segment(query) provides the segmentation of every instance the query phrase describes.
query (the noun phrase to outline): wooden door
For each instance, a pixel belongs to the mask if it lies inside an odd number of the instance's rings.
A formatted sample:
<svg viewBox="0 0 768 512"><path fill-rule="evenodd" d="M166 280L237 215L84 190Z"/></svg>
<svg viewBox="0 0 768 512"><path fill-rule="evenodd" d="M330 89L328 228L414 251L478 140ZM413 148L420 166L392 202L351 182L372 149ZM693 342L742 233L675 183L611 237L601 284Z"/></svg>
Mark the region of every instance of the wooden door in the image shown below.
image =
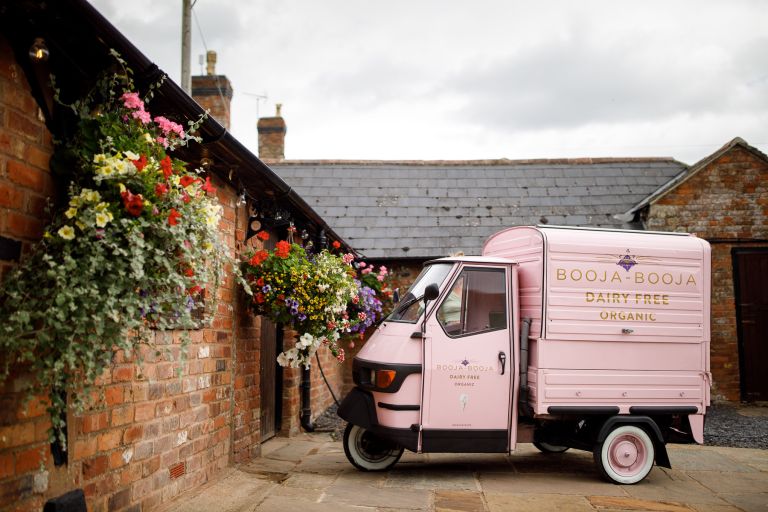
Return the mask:
<svg viewBox="0 0 768 512"><path fill-rule="evenodd" d="M278 352L278 342L281 338L278 334L277 325L262 316L261 332L260 375L261 409L261 440L264 441L274 436L279 430L279 422L280 416L278 412L280 404L281 384L278 379L281 374L276 360Z"/></svg>
<svg viewBox="0 0 768 512"><path fill-rule="evenodd" d="M742 401L768 401L768 249L742 249L733 251L734 273L740 364L740 376Z"/></svg>

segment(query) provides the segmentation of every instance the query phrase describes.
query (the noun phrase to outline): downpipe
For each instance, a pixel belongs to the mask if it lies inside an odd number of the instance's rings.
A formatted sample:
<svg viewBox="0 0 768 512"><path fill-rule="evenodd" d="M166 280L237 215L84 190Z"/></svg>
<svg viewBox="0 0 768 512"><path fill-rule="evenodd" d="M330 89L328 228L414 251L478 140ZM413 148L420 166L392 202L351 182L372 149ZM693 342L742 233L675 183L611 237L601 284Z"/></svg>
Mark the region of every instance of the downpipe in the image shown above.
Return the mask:
<svg viewBox="0 0 768 512"><path fill-rule="evenodd" d="M316 429L311 420L311 405L310 401L311 393L311 376L309 367L302 367L301 396L301 409L300 422L303 429L307 432L312 432Z"/></svg>

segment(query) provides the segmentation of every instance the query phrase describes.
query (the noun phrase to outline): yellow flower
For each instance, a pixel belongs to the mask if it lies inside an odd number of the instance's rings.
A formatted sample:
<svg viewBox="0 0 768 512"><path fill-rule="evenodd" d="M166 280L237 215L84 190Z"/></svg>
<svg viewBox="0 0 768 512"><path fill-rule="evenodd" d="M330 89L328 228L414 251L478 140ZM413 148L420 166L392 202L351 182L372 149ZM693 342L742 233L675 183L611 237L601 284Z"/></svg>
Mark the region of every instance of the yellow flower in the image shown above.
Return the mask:
<svg viewBox="0 0 768 512"><path fill-rule="evenodd" d="M153 140L152 136L148 133L144 133L143 135L146 142L151 143L153 142Z"/></svg>
<svg viewBox="0 0 768 512"><path fill-rule="evenodd" d="M57 233L62 238L66 240L71 240L75 238L75 233L74 229L70 226L65 226L61 228L60 228Z"/></svg>
<svg viewBox="0 0 768 512"><path fill-rule="evenodd" d="M76 216L78 211L77 208L71 207L67 210L66 209L65 216L69 219L70 219Z"/></svg>
<svg viewBox="0 0 768 512"><path fill-rule="evenodd" d="M107 223L113 220L113 215L108 211L106 212L100 212L96 214L96 226L100 228L105 227Z"/></svg>

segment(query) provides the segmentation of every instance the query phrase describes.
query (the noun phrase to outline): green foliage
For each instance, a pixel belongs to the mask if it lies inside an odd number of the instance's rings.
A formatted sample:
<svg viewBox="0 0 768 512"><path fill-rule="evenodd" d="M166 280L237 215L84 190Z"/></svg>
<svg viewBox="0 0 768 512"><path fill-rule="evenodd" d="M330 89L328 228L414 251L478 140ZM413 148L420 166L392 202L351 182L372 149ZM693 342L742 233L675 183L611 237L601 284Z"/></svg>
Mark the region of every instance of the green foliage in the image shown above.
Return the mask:
<svg viewBox="0 0 768 512"><path fill-rule="evenodd" d="M66 208L55 212L44 238L7 278L0 289L0 350L4 354L0 380L6 379L14 365L27 365L36 377L27 391L29 395L51 395L49 412L62 446L67 446L61 434L66 408L60 393L66 392L77 410L82 410L90 386L110 365L116 350L137 354L138 345L149 340L152 330L200 328L215 310L216 291L229 253L218 237L220 210L209 179L203 180L183 162L170 157L173 149L194 140L189 136L203 120L188 123L187 129L162 117L152 118L143 105L152 92L142 99L134 92L129 68L116 56L122 71L104 77L86 98L70 106L80 119L73 137L56 143L55 163L71 180Z"/></svg>

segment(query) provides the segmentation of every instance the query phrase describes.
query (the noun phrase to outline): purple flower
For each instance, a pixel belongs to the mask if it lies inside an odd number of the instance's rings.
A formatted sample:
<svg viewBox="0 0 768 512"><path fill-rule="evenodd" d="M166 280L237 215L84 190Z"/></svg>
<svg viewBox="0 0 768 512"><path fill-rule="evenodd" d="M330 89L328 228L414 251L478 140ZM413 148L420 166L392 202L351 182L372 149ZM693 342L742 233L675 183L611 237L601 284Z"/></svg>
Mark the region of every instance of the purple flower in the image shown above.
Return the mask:
<svg viewBox="0 0 768 512"><path fill-rule="evenodd" d="M291 315L295 315L294 316L298 314L298 309L294 307L293 306L290 310Z"/></svg>
<svg viewBox="0 0 768 512"><path fill-rule="evenodd" d="M265 294L270 292L271 290L271 286L267 284L262 289L262 293L264 293Z"/></svg>
<svg viewBox="0 0 768 512"><path fill-rule="evenodd" d="M301 313L298 316L298 320L301 321L302 321L306 320L307 316L305 314Z"/></svg>

